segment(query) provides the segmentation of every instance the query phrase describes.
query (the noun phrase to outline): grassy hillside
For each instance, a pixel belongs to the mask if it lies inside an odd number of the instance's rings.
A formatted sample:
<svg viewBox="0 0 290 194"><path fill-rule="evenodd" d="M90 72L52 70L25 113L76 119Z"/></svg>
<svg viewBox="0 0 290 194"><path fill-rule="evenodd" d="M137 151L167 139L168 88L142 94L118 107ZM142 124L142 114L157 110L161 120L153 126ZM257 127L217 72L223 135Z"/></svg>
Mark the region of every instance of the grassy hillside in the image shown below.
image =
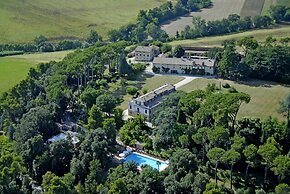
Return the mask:
<svg viewBox="0 0 290 194"><path fill-rule="evenodd" d="M71 37L85 37L90 29L95 29L104 36L108 31L119 27L135 20L136 16L140 9L148 9L158 6L166 0L82 0L16 0L10 0L8 1L0 0L0 43L23 42L33 41L34 37L41 34L47 36L56 38Z"/></svg>
<svg viewBox="0 0 290 194"><path fill-rule="evenodd" d="M0 94L6 91L18 83L25 78L29 69L35 65L36 65L36 62L32 62L27 60L4 57L5 58L0 58Z"/></svg>
<svg viewBox="0 0 290 194"><path fill-rule="evenodd" d="M279 5L283 5L287 7L290 7L290 1L288 0L276 0L276 3Z"/></svg>
<svg viewBox="0 0 290 194"><path fill-rule="evenodd" d="M258 41L264 41L268 36L272 36L277 38L290 36L290 26L280 26L279 28L269 29L254 30L241 33L232 34L228 35L218 36L201 38L189 40L174 41L170 43L173 46L180 45L201 46L205 46L209 47L220 46L223 41L233 39L237 39L237 40L247 36L251 36L255 37Z"/></svg>
<svg viewBox="0 0 290 194"><path fill-rule="evenodd" d="M279 101L285 98L290 92L290 86L284 86L276 83L264 81L255 80L244 82L239 83L226 80L216 79L206 79L203 78L194 80L190 83L180 88L180 90L187 91L187 92L192 91L196 89L204 89L208 83L216 83L217 87L224 83L229 83L233 87L237 89L238 91L247 93L251 96L251 100L249 104L243 104L238 114L238 118L245 117L259 117L264 119L270 116L276 117L282 120L284 119L281 115L277 113L277 109L279 105ZM222 90L226 92L226 89L222 89Z"/></svg>
<svg viewBox="0 0 290 194"><path fill-rule="evenodd" d="M266 15L269 14L268 11L271 5L283 5L287 7L290 7L290 1L288 0L265 0L264 7L263 5L262 15Z"/></svg>
<svg viewBox="0 0 290 194"><path fill-rule="evenodd" d="M25 78L30 68L41 62L58 61L62 60L68 53L73 52L71 51L63 51L59 52L47 53L29 54L21 55L6 57L0 57L0 94L8 90Z"/></svg>
<svg viewBox="0 0 290 194"><path fill-rule="evenodd" d="M227 0L229 1L221 0L212 0L213 6L209 8L203 9L201 11L195 12L191 12L189 15L180 17L171 21L170 22L163 25L162 28L164 30L171 36L172 36L176 35L176 31L180 31L184 29L187 25L192 27L192 18L195 17L200 17L205 20L209 21L214 20L220 20L224 18L226 18L231 14L240 14L246 0Z"/></svg>

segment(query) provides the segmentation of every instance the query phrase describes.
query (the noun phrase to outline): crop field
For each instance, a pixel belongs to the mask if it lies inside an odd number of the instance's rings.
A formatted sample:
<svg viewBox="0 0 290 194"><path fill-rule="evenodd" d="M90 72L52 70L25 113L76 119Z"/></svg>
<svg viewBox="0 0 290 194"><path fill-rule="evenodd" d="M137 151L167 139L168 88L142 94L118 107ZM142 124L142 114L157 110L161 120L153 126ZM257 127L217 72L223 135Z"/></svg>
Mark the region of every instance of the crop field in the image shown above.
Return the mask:
<svg viewBox="0 0 290 194"><path fill-rule="evenodd" d="M242 17L251 16L256 16L261 14L264 4L265 0L246 0L240 13L241 18Z"/></svg>
<svg viewBox="0 0 290 194"><path fill-rule="evenodd" d="M246 93L251 96L251 100L249 104L243 104L238 114L238 118L247 117L259 117L265 119L270 116L278 118L280 120L285 119L281 115L277 113L278 106L280 101L284 99L290 92L290 86L281 85L277 83L257 80L253 80L239 83L231 81L219 79L207 79L202 78L191 81L192 82L178 89L188 92L192 91L196 89L204 89L208 83L215 83L219 87L224 83L228 83L232 87L236 88L238 91ZM222 88L222 91L227 92L226 89Z"/></svg>
<svg viewBox="0 0 290 194"><path fill-rule="evenodd" d="M225 40L229 40L233 39L237 40L243 38L243 37L252 36L259 41L265 41L266 38L270 36L277 38L285 37L289 37L290 35L290 26L279 26L278 28L270 29L265 29L255 30L227 35L219 36L208 37L195 39L190 39L186 40L174 41L170 43L173 46L179 45L190 46L197 46L212 47L221 46L221 45Z"/></svg>
<svg viewBox="0 0 290 194"><path fill-rule="evenodd" d="M69 53L73 51L62 51L60 52L46 53L28 54L22 55L18 55L6 57L0 57L0 94L8 90L25 78L30 68L35 66L39 63L42 63L52 61L60 61Z"/></svg>
<svg viewBox="0 0 290 194"><path fill-rule="evenodd" d="M105 36L108 31L129 23L135 20L140 9L149 9L160 5L167 0L80 0L28 0L8 0L10 1L0 0L0 43L14 43L31 42L36 36L43 35L54 39L73 38L82 38L86 37L90 29L98 31L101 35Z"/></svg>
<svg viewBox="0 0 290 194"><path fill-rule="evenodd" d="M192 17L200 17L208 21L215 20L219 20L227 17L231 14L235 14L242 15L243 17L247 16L251 16L260 15L262 9L264 4L264 0L212 0L213 4L214 5L210 8L204 9L202 11L198 12L193 12L188 16L180 17L179 19L172 21L169 23L163 25L162 28L164 30L170 35L173 36L175 35L177 30L178 31L183 30L187 25L192 27Z"/></svg>

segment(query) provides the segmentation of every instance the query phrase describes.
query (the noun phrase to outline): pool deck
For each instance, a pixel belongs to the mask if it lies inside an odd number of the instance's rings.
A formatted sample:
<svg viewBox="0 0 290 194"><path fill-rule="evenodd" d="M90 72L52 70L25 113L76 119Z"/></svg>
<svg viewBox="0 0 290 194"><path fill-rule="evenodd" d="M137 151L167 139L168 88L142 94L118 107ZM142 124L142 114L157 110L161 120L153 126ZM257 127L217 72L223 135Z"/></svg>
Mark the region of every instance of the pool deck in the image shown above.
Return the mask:
<svg viewBox="0 0 290 194"><path fill-rule="evenodd" d="M159 159L145 154L138 152L135 151L133 152L132 153L140 155L151 159L156 160L160 162L169 163L164 160Z"/></svg>

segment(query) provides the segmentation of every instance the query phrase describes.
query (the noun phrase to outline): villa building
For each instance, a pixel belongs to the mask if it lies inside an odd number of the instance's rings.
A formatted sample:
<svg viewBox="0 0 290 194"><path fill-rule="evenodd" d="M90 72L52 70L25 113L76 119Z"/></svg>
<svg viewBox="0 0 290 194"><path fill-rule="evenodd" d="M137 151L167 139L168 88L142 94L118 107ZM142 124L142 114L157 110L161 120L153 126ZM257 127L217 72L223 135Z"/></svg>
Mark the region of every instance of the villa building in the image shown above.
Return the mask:
<svg viewBox="0 0 290 194"><path fill-rule="evenodd" d="M171 84L166 84L157 89L130 101L129 103L128 112L130 116L143 115L147 120L151 119L155 109L156 109L162 100L162 97L166 96L176 91L175 86Z"/></svg>
<svg viewBox="0 0 290 194"><path fill-rule="evenodd" d="M159 47L152 45L154 46L137 46L137 49L136 47L134 54L135 52L135 60L138 61L143 61L147 62L152 61L154 57L158 56L160 54L160 50Z"/></svg>
<svg viewBox="0 0 290 194"><path fill-rule="evenodd" d="M200 75L204 75L211 76L215 74L215 70L216 62L214 59L202 58L171 58L156 57L153 61L153 71L157 73L168 73L183 74Z"/></svg>

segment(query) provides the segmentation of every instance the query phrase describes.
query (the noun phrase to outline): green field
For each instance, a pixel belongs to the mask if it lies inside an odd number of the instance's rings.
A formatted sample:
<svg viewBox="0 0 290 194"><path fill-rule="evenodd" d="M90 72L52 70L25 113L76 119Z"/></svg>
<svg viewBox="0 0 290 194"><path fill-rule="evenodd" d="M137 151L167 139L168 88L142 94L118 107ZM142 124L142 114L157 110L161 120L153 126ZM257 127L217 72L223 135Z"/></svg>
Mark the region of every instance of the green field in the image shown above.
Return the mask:
<svg viewBox="0 0 290 194"><path fill-rule="evenodd" d="M287 7L290 7L290 1L288 0L265 0L264 7L263 5L262 15L267 15L268 13L268 11L271 5L283 5Z"/></svg>
<svg viewBox="0 0 290 194"><path fill-rule="evenodd" d="M264 15L268 15L268 11L271 5L273 5L273 0L265 0L264 5L262 11L262 13L260 14Z"/></svg>
<svg viewBox="0 0 290 194"><path fill-rule="evenodd" d="M149 9L160 5L167 0L80 0L82 1L74 0L28 0L8 0L10 1L0 0L0 43L10 43L29 42L39 35L44 35L54 39L73 38L81 38L86 37L90 29L94 29L104 36L109 30L114 29L134 21L140 9Z"/></svg>
<svg viewBox="0 0 290 194"><path fill-rule="evenodd" d="M0 94L6 91L18 83L26 77L28 70L32 67L36 65L36 63L34 62L22 59L17 59L13 58L3 57L4 58L0 58Z"/></svg>
<svg viewBox="0 0 290 194"><path fill-rule="evenodd" d="M290 1L288 0L276 0L276 3L279 5L283 5L287 7L290 7Z"/></svg>
<svg viewBox="0 0 290 194"><path fill-rule="evenodd" d="M238 114L238 118L245 117L258 117L264 119L270 116L276 117L281 120L283 120L283 117L277 113L277 109L279 105L279 101L285 98L290 92L290 86L285 86L275 83L271 82L254 80L240 83L235 82L226 80L216 79L207 79L201 78L195 80L179 89L188 92L197 89L204 89L208 83L215 83L219 88L220 84L227 83L241 92L245 92L251 96L251 100L249 104L243 104ZM227 89L221 89L225 91Z"/></svg>
<svg viewBox="0 0 290 194"><path fill-rule="evenodd" d="M259 41L263 41L268 37L270 36L278 38L285 37L290 37L290 26L279 26L278 28L270 29L265 29L255 30L239 33L227 35L219 36L207 37L203 38L193 39L184 40L169 42L173 46L179 45L196 46L201 46L210 47L221 46L222 43L226 40L236 39L237 40L243 38L243 37L252 36L255 38Z"/></svg>
<svg viewBox="0 0 290 194"><path fill-rule="evenodd" d="M62 52L44 53L29 54L4 57L0 57L0 94L8 90L25 78L27 74L30 67L36 66L36 64L45 62L54 61L60 61L69 53L73 51L60 51Z"/></svg>
<svg viewBox="0 0 290 194"><path fill-rule="evenodd" d="M72 50L67 51L52 52L46 53L38 53L30 54L18 55L6 57L9 58L17 59L21 59L25 60L39 63L43 63L51 61L60 61L68 54L74 51Z"/></svg>

